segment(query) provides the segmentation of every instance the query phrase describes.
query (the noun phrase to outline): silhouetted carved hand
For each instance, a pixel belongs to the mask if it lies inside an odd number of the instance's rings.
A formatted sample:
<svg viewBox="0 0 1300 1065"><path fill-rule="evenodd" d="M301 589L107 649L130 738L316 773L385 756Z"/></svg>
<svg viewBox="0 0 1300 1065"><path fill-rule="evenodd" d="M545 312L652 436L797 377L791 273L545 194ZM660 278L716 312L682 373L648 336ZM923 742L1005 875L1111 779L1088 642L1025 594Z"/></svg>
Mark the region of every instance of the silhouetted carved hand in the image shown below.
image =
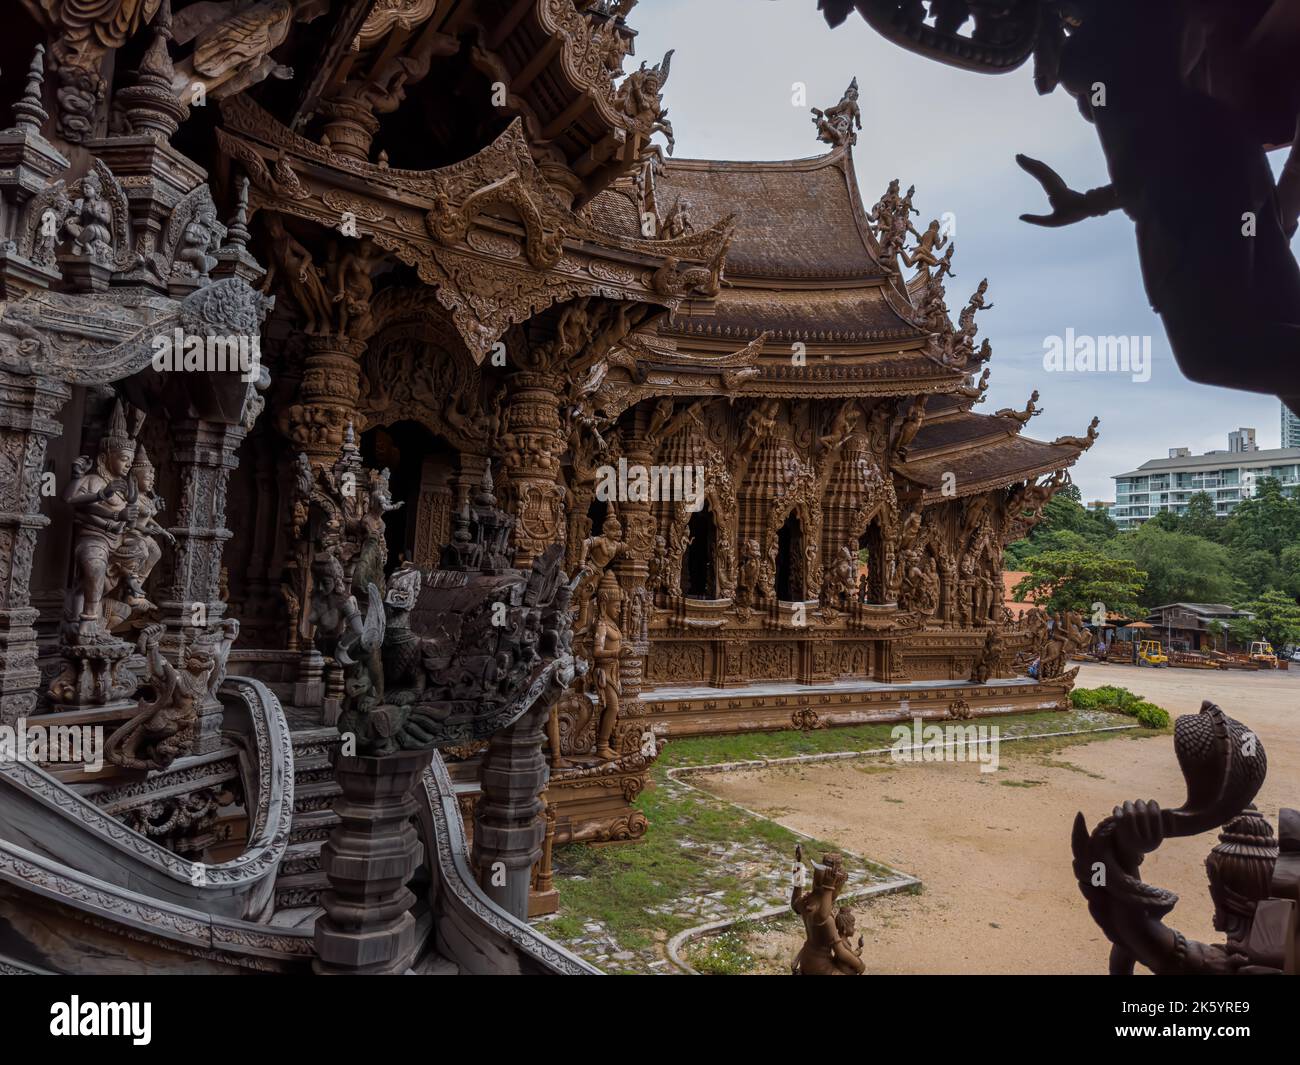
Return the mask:
<svg viewBox="0 0 1300 1065"><path fill-rule="evenodd" d="M1046 227L1061 227L1078 222L1097 213L1089 195L1070 189L1062 178L1050 167L1041 161L1018 153L1015 160L1028 173L1038 181L1047 194L1052 213L1048 215L1021 214L1020 219L1025 222Z"/></svg>

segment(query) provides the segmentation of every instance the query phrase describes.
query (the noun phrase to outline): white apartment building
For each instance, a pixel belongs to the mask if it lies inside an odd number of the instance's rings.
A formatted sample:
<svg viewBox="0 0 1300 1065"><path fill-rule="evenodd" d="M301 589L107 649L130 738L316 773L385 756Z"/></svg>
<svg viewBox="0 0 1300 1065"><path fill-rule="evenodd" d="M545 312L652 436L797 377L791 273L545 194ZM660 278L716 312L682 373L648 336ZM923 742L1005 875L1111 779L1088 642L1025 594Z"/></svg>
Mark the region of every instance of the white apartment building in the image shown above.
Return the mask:
<svg viewBox="0 0 1300 1065"><path fill-rule="evenodd" d="M1281 408L1281 447L1286 448L1300 447L1300 418L1282 403Z"/></svg>
<svg viewBox="0 0 1300 1065"><path fill-rule="evenodd" d="M1149 460L1136 469L1114 476L1117 497L1111 515L1121 530L1134 528L1162 511L1184 514L1191 495L1206 492L1214 502L1216 515L1225 516L1242 500L1253 497L1260 482L1269 478L1277 479L1289 494L1300 492L1300 445L1266 450L1216 451L1193 456L1187 448L1170 449L1169 458Z"/></svg>

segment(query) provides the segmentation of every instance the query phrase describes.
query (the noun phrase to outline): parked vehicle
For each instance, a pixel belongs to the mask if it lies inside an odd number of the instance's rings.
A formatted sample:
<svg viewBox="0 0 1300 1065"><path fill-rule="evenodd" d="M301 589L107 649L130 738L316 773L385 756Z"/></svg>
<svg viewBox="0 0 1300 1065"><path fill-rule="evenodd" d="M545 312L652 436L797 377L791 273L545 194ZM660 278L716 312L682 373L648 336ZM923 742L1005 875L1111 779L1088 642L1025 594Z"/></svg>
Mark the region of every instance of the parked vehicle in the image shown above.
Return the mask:
<svg viewBox="0 0 1300 1065"><path fill-rule="evenodd" d="M1140 642L1138 650L1138 664L1155 667L1168 666L1168 656L1163 653L1160 641L1156 640L1145 640Z"/></svg>
<svg viewBox="0 0 1300 1065"><path fill-rule="evenodd" d="M1277 656L1269 642L1260 640L1252 642L1249 654L1250 659L1265 668L1277 668Z"/></svg>

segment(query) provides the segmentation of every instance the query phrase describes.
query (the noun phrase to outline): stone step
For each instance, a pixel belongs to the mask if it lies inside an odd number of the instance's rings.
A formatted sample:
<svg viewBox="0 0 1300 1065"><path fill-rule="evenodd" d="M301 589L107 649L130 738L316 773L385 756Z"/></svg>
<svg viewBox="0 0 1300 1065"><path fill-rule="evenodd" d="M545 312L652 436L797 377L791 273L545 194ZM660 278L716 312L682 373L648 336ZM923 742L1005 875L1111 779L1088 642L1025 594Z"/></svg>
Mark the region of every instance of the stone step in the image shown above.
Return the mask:
<svg viewBox="0 0 1300 1065"><path fill-rule="evenodd" d="M329 808L317 810L310 810L295 814L290 831L290 843L314 841L323 842L328 836L333 827L340 823L340 818Z"/></svg>
<svg viewBox="0 0 1300 1065"><path fill-rule="evenodd" d="M280 877L292 876L297 874L313 872L320 869L320 857L323 840L309 840L297 843L292 843L287 847L279 867Z"/></svg>
<svg viewBox="0 0 1300 1065"><path fill-rule="evenodd" d="M328 887L328 879L322 870L317 870L277 877L275 893L277 910L317 905L320 893Z"/></svg>
<svg viewBox="0 0 1300 1065"><path fill-rule="evenodd" d="M307 783L295 782L294 799L295 821L297 814L331 809L334 799L341 794L341 789L333 779Z"/></svg>

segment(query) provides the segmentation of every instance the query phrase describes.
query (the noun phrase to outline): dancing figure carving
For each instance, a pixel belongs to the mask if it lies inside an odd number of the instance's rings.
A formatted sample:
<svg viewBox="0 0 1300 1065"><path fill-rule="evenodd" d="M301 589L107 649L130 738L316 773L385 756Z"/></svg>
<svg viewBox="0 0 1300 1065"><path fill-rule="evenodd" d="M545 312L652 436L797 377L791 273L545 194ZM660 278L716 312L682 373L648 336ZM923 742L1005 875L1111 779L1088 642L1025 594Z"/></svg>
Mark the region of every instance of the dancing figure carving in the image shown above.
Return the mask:
<svg viewBox="0 0 1300 1065"><path fill-rule="evenodd" d="M812 888L805 890L807 876L801 845L796 847L796 860L790 908L803 919L806 940L792 963L791 970L793 975L862 975L866 968L861 956L865 940L860 935L856 947L851 943L855 920L846 906L836 910L835 903L848 878L840 854L832 852L824 855L824 864L812 863Z"/></svg>

